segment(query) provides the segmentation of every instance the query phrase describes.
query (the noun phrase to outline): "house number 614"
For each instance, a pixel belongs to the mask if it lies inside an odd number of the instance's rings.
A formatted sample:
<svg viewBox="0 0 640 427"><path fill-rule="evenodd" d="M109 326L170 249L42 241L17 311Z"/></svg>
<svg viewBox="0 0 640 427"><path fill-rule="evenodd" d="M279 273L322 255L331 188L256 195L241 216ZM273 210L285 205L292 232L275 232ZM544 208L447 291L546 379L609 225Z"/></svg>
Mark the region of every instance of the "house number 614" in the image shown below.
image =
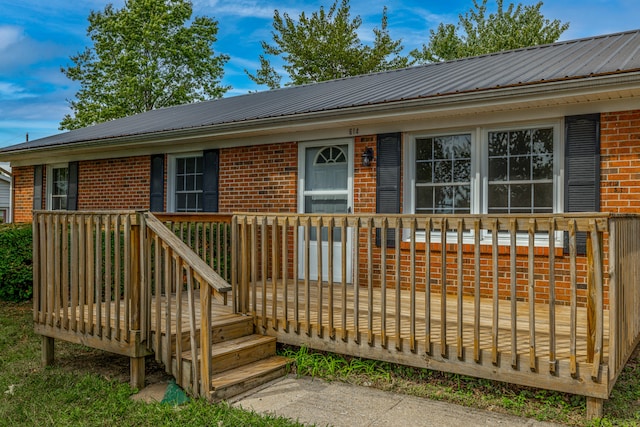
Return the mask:
<svg viewBox="0 0 640 427"><path fill-rule="evenodd" d="M359 133L359 128L349 128L349 135L358 135Z"/></svg>

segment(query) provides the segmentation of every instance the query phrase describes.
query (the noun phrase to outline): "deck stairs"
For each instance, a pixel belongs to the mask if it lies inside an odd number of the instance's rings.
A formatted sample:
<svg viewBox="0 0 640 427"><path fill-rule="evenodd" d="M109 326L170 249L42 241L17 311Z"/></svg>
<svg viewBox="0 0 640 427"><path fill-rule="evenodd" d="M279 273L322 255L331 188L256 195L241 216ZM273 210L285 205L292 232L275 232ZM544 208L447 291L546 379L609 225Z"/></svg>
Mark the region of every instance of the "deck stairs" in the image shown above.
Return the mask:
<svg viewBox="0 0 640 427"><path fill-rule="evenodd" d="M286 374L291 364L291 359L276 355L276 338L254 333L254 325L252 316L228 313L214 316L212 324L211 375L208 399L214 401L224 400L243 393ZM192 350L188 331L180 334L173 333L171 337L171 362L166 356L166 338L163 333L160 348L153 348L157 360L163 362L168 373L176 377L177 383L191 393L198 395L196 390L189 390L190 386L195 387L198 382L194 377L194 358L197 367L200 363L200 355ZM178 336L181 340L181 356L178 358L177 343ZM152 333L152 342L156 342Z"/></svg>

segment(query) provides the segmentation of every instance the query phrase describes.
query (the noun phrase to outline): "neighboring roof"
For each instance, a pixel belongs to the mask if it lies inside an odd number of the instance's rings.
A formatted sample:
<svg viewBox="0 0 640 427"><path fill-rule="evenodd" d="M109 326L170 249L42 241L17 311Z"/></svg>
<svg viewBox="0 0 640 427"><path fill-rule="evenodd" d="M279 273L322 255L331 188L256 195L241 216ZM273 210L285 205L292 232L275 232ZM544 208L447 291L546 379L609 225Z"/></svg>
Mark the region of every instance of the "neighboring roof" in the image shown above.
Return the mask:
<svg viewBox="0 0 640 427"><path fill-rule="evenodd" d="M581 79L640 71L640 30L632 31L532 47L446 62L430 64L312 84L255 93L160 109L0 149L0 154L31 149L124 137L159 133L281 117L293 117L305 114L370 106L389 103L567 80Z"/></svg>

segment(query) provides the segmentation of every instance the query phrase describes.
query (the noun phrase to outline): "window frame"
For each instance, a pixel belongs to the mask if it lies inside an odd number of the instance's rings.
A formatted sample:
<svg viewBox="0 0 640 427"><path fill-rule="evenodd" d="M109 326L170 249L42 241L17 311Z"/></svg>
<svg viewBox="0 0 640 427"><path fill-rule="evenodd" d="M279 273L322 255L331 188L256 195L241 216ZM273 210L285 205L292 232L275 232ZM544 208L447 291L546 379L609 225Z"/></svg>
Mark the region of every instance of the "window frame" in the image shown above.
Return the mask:
<svg viewBox="0 0 640 427"><path fill-rule="evenodd" d="M69 182L69 163L58 163L47 165L46 170L46 210L53 210L53 173L54 169L67 169L67 192L64 197L66 198L65 209L66 211L68 208L68 196L69 188L68 190Z"/></svg>
<svg viewBox="0 0 640 427"><path fill-rule="evenodd" d="M199 157L204 158L204 154L201 150L194 152L189 152L177 154L169 154L167 161L167 212L177 212L176 205L177 205L176 196L177 182L176 184L177 163L176 165L177 160L181 159ZM203 160L203 188L204 186L204 159ZM202 188L200 192L204 198L204 192ZM189 211L193 213L197 211ZM197 212L204 212L201 210Z"/></svg>
<svg viewBox="0 0 640 427"><path fill-rule="evenodd" d="M418 139L467 134L471 135L470 214L488 214L489 166L488 146L490 133L541 128L551 128L553 132L553 213L564 213L564 138L562 130L564 126L564 119L551 119L542 121L505 123L494 125L478 126L473 128L463 127L441 131L433 131L417 132L406 135L403 161L406 166L404 171L403 182L403 212L415 214L416 210L416 140ZM534 247L549 247L549 240L547 234L541 233L534 238ZM519 233L516 237L516 246L525 246L529 244L527 233ZM481 244L485 245L492 244L492 234L484 230L480 236ZM498 239L498 245L510 245L510 237L508 233L500 233ZM475 239L472 230L464 233L463 244L473 244ZM555 239L555 247L563 247L563 232L556 232ZM440 231L431 232L431 243L440 243ZM425 241L424 230L416 233L416 241ZM456 233L451 231L450 235L451 239L457 239ZM409 241L409 234L405 233L403 239Z"/></svg>

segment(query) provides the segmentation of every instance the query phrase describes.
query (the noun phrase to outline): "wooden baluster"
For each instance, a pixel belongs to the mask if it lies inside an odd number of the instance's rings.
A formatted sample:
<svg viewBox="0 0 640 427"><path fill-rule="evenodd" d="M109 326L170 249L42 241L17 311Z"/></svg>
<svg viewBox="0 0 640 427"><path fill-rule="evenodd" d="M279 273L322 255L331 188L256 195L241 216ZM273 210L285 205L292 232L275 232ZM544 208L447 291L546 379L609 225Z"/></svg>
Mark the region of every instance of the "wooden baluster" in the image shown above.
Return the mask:
<svg viewBox="0 0 640 427"><path fill-rule="evenodd" d="M317 299L316 303L317 329L316 333L319 338L323 338L323 318L322 314L323 298L322 275L323 271L322 266L322 230L323 224L322 217L318 217L316 226L317 256Z"/></svg>
<svg viewBox="0 0 640 427"><path fill-rule="evenodd" d="M577 254L576 235L576 223L575 219L570 219L568 223L570 274L570 298L571 302L570 319L570 373L573 377L577 376L576 343L577 313L577 279L576 258Z"/></svg>
<svg viewBox="0 0 640 427"><path fill-rule="evenodd" d="M300 293L299 284L299 257L299 228L300 224L299 217L296 216L292 225L293 227L293 271L294 293L294 329L296 334L300 334L300 316L299 291Z"/></svg>
<svg viewBox="0 0 640 427"><path fill-rule="evenodd" d="M153 232L154 249L155 251L154 263L155 283L155 334L154 338L155 342L155 357L156 361L161 361L161 355L159 350L161 347L161 340L162 334L161 327L162 317L161 312L162 308L161 304L162 300L162 276L163 266L166 266L169 262L164 254L159 237ZM165 281L164 287L166 294L167 285Z"/></svg>
<svg viewBox="0 0 640 427"><path fill-rule="evenodd" d="M395 333L396 349L401 351L402 347L401 326L401 258L401 225L399 220L397 217L395 220L395 296L396 300L395 307Z"/></svg>
<svg viewBox="0 0 640 427"><path fill-rule="evenodd" d="M601 233L598 230L594 219L589 219L589 230L592 259L587 263L593 266L593 280L590 287L588 282L588 297L587 301L588 305L587 313L593 313L595 316L595 322L588 323L589 330L587 336L595 336L593 344L593 356L591 377L593 381L600 382L600 377L603 346L603 274ZM595 331L591 330L593 325Z"/></svg>
<svg viewBox="0 0 640 427"><path fill-rule="evenodd" d="M346 343L348 339L347 318L347 256L351 256L347 252L347 218L342 217L340 221L341 239L341 257L342 261L341 282L341 288L342 292L341 299L342 341Z"/></svg>
<svg viewBox="0 0 640 427"><path fill-rule="evenodd" d="M480 296L481 288L480 284L481 280L480 248L481 226L480 219L476 218L475 217L473 226L474 242L474 362L481 363L480 338L481 308L481 303Z"/></svg>
<svg viewBox="0 0 640 427"><path fill-rule="evenodd" d="M447 229L448 227L446 218L442 218L441 221L441 341L441 355L444 359L448 357L447 339L447 245Z"/></svg>
<svg viewBox="0 0 640 427"><path fill-rule="evenodd" d="M102 337L102 301L103 297L102 264L103 259L102 252L102 222L100 216L96 215L95 218L95 263L94 261L95 269L95 292L96 314L96 335ZM137 252L136 248L133 248L135 253Z"/></svg>
<svg viewBox="0 0 640 427"><path fill-rule="evenodd" d="M511 296L511 368L518 369L518 355L517 332L517 272L516 268L517 258L517 220L512 218L510 221L510 274Z"/></svg>
<svg viewBox="0 0 640 427"><path fill-rule="evenodd" d="M34 323L40 323L40 314L41 310L40 301L41 287L44 282L44 279L40 273L39 267L43 264L40 255L41 248L40 241L42 231L40 225L41 214L37 213L33 213L32 232L32 241L33 275L33 295L32 299L33 309L33 319Z"/></svg>
<svg viewBox="0 0 640 427"><path fill-rule="evenodd" d="M104 225L105 235L105 316L106 338L110 340L112 335L111 325L112 295L112 230L111 232L112 218L108 213L105 217Z"/></svg>
<svg viewBox="0 0 640 427"><path fill-rule="evenodd" d="M464 290L463 283L463 220L458 218L457 225L457 301L457 356L459 360L463 360L464 356L463 339L463 294Z"/></svg>
<svg viewBox="0 0 640 427"><path fill-rule="evenodd" d="M53 287L53 291L50 295L50 300L52 303L49 309L52 310L52 326L57 327L61 326L61 274L61 256L60 252L61 240L61 233L58 214L54 214L52 217L52 229L53 235L50 240L50 244L53 245L53 255L52 259L53 265L52 277Z"/></svg>
<svg viewBox="0 0 640 427"><path fill-rule="evenodd" d="M121 307L122 294L121 285L122 287L121 270L122 266L121 259L122 254L121 239L121 230L122 224L121 219L121 215L117 215L115 219L114 232L115 246L114 251L115 263L114 261L115 279L115 316L116 340L120 341L121 337Z"/></svg>
<svg viewBox="0 0 640 427"><path fill-rule="evenodd" d="M97 267L95 264L95 236L97 232L93 225L93 216L88 214L87 218L86 248L87 246L86 259L87 268L86 279L86 289L85 293L87 298L87 323L88 325L87 332L90 336L94 334L94 300L96 291L95 290L95 271ZM128 324L126 330L129 331Z"/></svg>
<svg viewBox="0 0 640 427"><path fill-rule="evenodd" d="M532 218L529 220L528 235L528 287L529 309L529 367L532 372L537 372L536 344L535 309L536 296L535 291L535 245L534 247L536 228L536 220Z"/></svg>
<svg viewBox="0 0 640 427"><path fill-rule="evenodd" d="M369 217L367 220L367 251L368 249L367 258L367 271L368 289L367 312L367 321L368 343L370 346L374 346L373 319L373 249L374 251L373 242L373 235L375 231L374 228L373 218Z"/></svg>
<svg viewBox="0 0 640 427"><path fill-rule="evenodd" d="M311 296L310 281L310 241L311 219L310 217L306 217L304 227L304 276L305 298L305 309L306 333L310 338L312 326L310 315Z"/></svg>
<svg viewBox="0 0 640 427"><path fill-rule="evenodd" d="M555 375L557 371L556 348L555 305L556 305L555 286L555 235L556 223L555 218L549 218L549 228L548 232L549 242L549 253L548 257L549 269L549 347L549 372L553 375Z"/></svg>
<svg viewBox="0 0 640 427"><path fill-rule="evenodd" d="M334 218L330 217L327 225L328 245L327 263L328 265L328 314L327 312L329 336L333 341L335 339L334 318L334 286L333 279L334 271L333 267L334 253L334 240L333 236L334 228Z"/></svg>
<svg viewBox="0 0 640 427"><path fill-rule="evenodd" d="M187 269L187 281L188 279L187 293L189 312L190 340L190 346L192 355L197 356L196 350L198 347L198 337L196 337L196 333L198 326L196 322L196 309L194 291L192 284L192 276L191 269ZM192 374L193 384L191 385L191 389L195 396L199 396L200 389L198 380L200 371L198 364L199 364L198 357L192 357Z"/></svg>
<svg viewBox="0 0 640 427"><path fill-rule="evenodd" d="M165 246L165 265L164 270L165 280L165 329L164 350L165 356L163 362L164 362L167 373L172 374L172 369L171 338L172 334L172 294L174 287L173 281L174 283L175 276L172 274L174 262L173 252L170 246Z"/></svg>
<svg viewBox="0 0 640 427"><path fill-rule="evenodd" d="M425 351L427 355L432 355L431 328L431 285L432 281L431 270L431 242L432 222L431 218L427 218L425 224Z"/></svg>
<svg viewBox="0 0 640 427"><path fill-rule="evenodd" d="M492 341L492 362L496 367L499 363L498 343L499 331L499 265L498 258L499 260L498 241L499 237L498 233L499 229L499 223L498 219L494 219L492 226L492 262L493 294L493 302Z"/></svg>
<svg viewBox="0 0 640 427"><path fill-rule="evenodd" d="M280 268L279 257L279 247L278 243L279 233L277 217L273 217L272 230L272 280L271 301L272 309L271 316L272 328L277 331L278 327L277 309L278 303L278 282Z"/></svg>
<svg viewBox="0 0 640 427"><path fill-rule="evenodd" d="M181 257L176 257L176 264L175 276L176 286L176 313L175 317L176 321L175 338L175 350L176 368L178 383L182 383L183 377L182 348L182 293L184 285L184 278L183 274L187 275L187 287L190 288L194 285L191 281L191 274L185 274L184 270L185 266ZM206 284L200 283L202 288L207 288ZM192 351L192 353L195 357L195 347ZM186 268L190 272L191 268ZM169 363L172 363L170 358Z"/></svg>
<svg viewBox="0 0 640 427"><path fill-rule="evenodd" d="M129 342L131 327L130 328L131 312L131 276L132 278L131 269L131 219L130 215L125 215L124 232L124 309L125 307L124 320L125 342Z"/></svg>
<svg viewBox="0 0 640 427"><path fill-rule="evenodd" d="M284 330L287 334L289 331L289 321L288 312L289 308L288 297L288 279L289 281L288 272L289 265L288 244L287 236L289 231L289 221L288 217L285 217L283 223L281 236L282 244L282 278L283 300L283 312Z"/></svg>
<svg viewBox="0 0 640 427"><path fill-rule="evenodd" d="M71 277L71 308L70 329L75 332L77 332L77 310L79 306L78 296L79 284L79 279L78 279L80 267L78 257L78 224L76 215L72 214L70 221L70 236L71 252L70 265L72 268L70 269ZM34 235L34 245L37 240ZM34 290L35 288L35 282L34 284Z"/></svg>
<svg viewBox="0 0 640 427"><path fill-rule="evenodd" d="M353 228L353 260L355 267L353 281L353 299L354 333L354 341L356 344L360 344L359 315L359 296L360 256L360 244L359 240L360 234L360 219L355 217L355 224Z"/></svg>
<svg viewBox="0 0 640 427"><path fill-rule="evenodd" d="M410 257L410 351L414 353L417 351L416 332L416 256L416 222L415 218L411 218L409 223Z"/></svg>
<svg viewBox="0 0 640 427"><path fill-rule="evenodd" d="M200 342L201 362L201 368L200 391L203 396L207 395L211 390L211 369L212 347L212 314L211 310L212 294L207 286L201 285L200 288L201 312L201 319L200 332L201 338ZM202 285L202 280L200 277L199 281Z"/></svg>
<svg viewBox="0 0 640 427"><path fill-rule="evenodd" d="M380 307L381 315L381 347L387 349L387 325L386 321L387 311L387 250L388 222L386 217L382 219L382 226L380 232L381 265L381 309Z"/></svg>
<svg viewBox="0 0 640 427"><path fill-rule="evenodd" d="M238 303L240 294L239 289L238 268L240 268L238 256L239 256L238 251L244 249L238 243L238 238L239 238L237 217L235 214L232 218L231 227L231 281L233 292L232 296L234 307L234 313L240 312L240 308ZM244 256L241 257L244 261Z"/></svg>
<svg viewBox="0 0 640 427"><path fill-rule="evenodd" d="M62 245L61 249L62 259L62 279L61 283L62 287L62 299L63 323L61 327L69 331L69 286L70 286L69 279L69 232L68 215L64 213L61 218Z"/></svg>
<svg viewBox="0 0 640 427"><path fill-rule="evenodd" d="M267 245L268 241L267 220L266 216L261 216L261 224L260 233L261 243L260 247L261 265L261 321L263 332L267 327L267 292L268 260L268 254Z"/></svg>

